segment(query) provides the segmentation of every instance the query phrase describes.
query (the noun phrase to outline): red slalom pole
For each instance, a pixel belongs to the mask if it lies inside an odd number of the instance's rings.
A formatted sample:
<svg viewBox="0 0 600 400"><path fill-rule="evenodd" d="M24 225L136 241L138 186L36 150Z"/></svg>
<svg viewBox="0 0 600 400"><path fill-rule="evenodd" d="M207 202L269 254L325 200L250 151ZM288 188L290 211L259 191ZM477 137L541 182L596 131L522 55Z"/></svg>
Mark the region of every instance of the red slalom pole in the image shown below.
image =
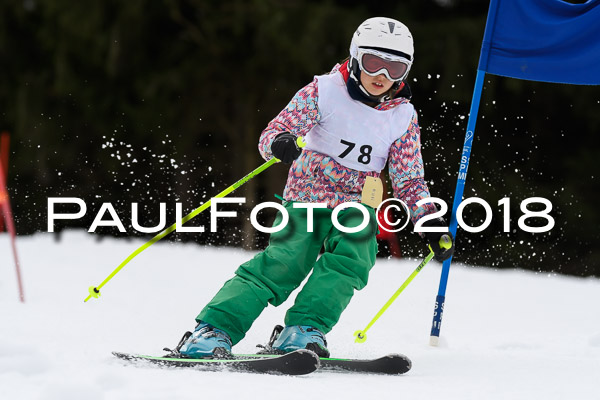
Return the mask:
<svg viewBox="0 0 600 400"><path fill-rule="evenodd" d="M16 232L9 200L3 166L0 159L0 209L2 212L9 233L11 238L11 243L16 270L18 285L20 301L24 303L25 302L24 293L20 270L20 266L17 253L15 241L16 241Z"/></svg>
<svg viewBox="0 0 600 400"><path fill-rule="evenodd" d="M393 228L386 220L385 214L386 210L382 209L377 215L378 222L379 226L385 229L380 229L380 233L375 237L379 240L385 241L389 246L390 252L390 256L398 258L402 258L402 253L399 239L395 232L392 232ZM382 182L383 190L383 194L382 199L384 200L388 198L386 181L383 176L379 176Z"/></svg>
<svg viewBox="0 0 600 400"><path fill-rule="evenodd" d="M0 162L2 165L5 174L8 174L8 166L9 144L10 140L9 133L4 130L0 135ZM3 218L0 218L0 232L4 232L4 222Z"/></svg>

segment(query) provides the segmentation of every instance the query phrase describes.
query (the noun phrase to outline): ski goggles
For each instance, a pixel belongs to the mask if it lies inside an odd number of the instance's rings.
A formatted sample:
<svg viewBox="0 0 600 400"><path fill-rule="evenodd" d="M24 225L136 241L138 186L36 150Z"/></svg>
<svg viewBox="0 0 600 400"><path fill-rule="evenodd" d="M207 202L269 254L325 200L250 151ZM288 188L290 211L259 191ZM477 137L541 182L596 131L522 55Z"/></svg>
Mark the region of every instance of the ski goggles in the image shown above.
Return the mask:
<svg viewBox="0 0 600 400"><path fill-rule="evenodd" d="M371 76L376 76L383 73L390 81L401 81L406 77L412 63L411 61L403 57L391 55L379 51L367 49L358 49L358 60L360 69L367 74Z"/></svg>

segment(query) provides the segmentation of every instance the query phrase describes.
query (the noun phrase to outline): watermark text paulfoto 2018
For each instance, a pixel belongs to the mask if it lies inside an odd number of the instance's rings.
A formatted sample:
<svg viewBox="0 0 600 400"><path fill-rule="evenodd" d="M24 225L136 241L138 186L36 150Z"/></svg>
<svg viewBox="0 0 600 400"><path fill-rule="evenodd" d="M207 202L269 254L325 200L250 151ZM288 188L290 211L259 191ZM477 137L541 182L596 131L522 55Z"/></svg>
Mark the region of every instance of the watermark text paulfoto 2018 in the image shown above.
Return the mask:
<svg viewBox="0 0 600 400"><path fill-rule="evenodd" d="M547 199L540 197L530 197L520 203L521 214L517 222L518 228L524 231L534 233L548 232L555 226L555 220L550 214L552 203ZM490 226L493 216L492 208L484 199L472 197L461 202L456 211L456 219L459 227L468 232L481 232ZM263 202L253 208L250 215L250 221L254 228L261 232L270 233L277 232L285 228L289 220L289 216L284 206L275 202ZM335 207L331 215L332 224L340 231L350 233L359 232L368 225L370 218L367 207L360 203L341 203ZM57 220L75 220L84 217L87 212L87 206L83 199L75 197L50 197L48 201L48 209L47 220L48 232L54 232L54 225ZM377 215L383 216L384 224L377 218L378 228L391 232L398 232L404 229L411 219L409 207L401 200L392 198L382 202L377 209ZM429 197L416 202L417 208L431 202L436 204L439 211L421 217L414 226L413 232L448 232L448 227L436 227L422 226L426 221L445 216L448 221L448 207L445 201L439 198ZM97 213L88 232L95 232L99 226L114 227L121 232L127 232L112 203L103 203ZM237 218L237 212L218 210L217 207L222 204L242 204L247 201L242 197L212 198L210 206L211 224L211 232L217 232L219 218ZM156 233L166 228L166 203L159 203L159 223L153 227L144 227L139 224L138 211L138 203L131 203L131 225L134 230L143 233ZM347 208L355 208L363 213L363 221L357 227L346 227L338 222L338 213ZM465 208L473 204L478 204L485 211L485 220L478 226L470 226L464 221L463 214ZM273 208L282 213L282 220L277 226L269 227L262 226L257 219L258 212L266 208ZM306 228L308 232L313 232L313 210L317 208L327 208L327 203L293 203L293 208L303 208L307 210L307 221ZM205 231L203 226L185 227L182 223L183 215L181 203L176 203L176 231L182 233L201 233ZM510 198L503 198L498 203L503 220L503 232L511 232L511 222ZM64 205L69 204L78 206L79 210L74 213L57 213L55 207L60 204ZM544 219L547 223L539 227L528 225L527 220L532 218ZM540 204L545 208L535 211L528 209L531 204Z"/></svg>

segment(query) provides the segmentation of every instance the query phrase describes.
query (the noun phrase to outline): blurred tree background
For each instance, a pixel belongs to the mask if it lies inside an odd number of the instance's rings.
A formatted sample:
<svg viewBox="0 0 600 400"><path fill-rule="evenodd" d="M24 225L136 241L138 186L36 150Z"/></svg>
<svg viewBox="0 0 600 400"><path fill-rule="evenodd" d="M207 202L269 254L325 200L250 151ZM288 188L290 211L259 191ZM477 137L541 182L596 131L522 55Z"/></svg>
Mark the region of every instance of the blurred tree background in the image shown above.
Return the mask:
<svg viewBox="0 0 600 400"><path fill-rule="evenodd" d="M0 5L0 118L0 129L12 132L8 184L19 235L47 231L47 197L83 197L89 209L81 220L56 222L56 229L89 228L103 202L112 202L128 231L124 234L112 227L100 227L96 236L140 237L131 226L131 202L140 203L140 224L151 227L159 222L159 202L167 203L169 225L175 220L175 202L181 202L186 214L262 163L256 147L259 133L300 88L347 56L351 36L360 22L372 16L389 16L403 21L414 34L416 46L415 63L409 77L422 128L423 153L431 192L451 204L486 18L488 3L474 0L415 0L374 4L362 1L276 1L270 0L196 1L188 0L73 1L4 0ZM600 275L598 192L597 139L592 139L600 131L599 88L528 82L488 75L483 94L465 195L482 197L493 209L493 224L482 233L459 232L456 261L499 268L520 268L585 276ZM206 234L173 234L170 240L261 249L268 237L249 226L250 209L261 201L272 201L283 189L288 168L278 164L234 193L247 199L237 219L223 221L218 233L209 233L207 214L189 224L206 226ZM548 233L526 233L517 228L520 201L536 195L551 200L556 226ZM400 233L404 256L421 257L426 249L415 233ZM497 202L506 197L511 199L511 232L503 232L503 209ZM464 218L472 225L479 225L484 217L479 206L470 206ZM260 216L266 225L274 216L266 212ZM74 211L66 206L58 211Z"/></svg>

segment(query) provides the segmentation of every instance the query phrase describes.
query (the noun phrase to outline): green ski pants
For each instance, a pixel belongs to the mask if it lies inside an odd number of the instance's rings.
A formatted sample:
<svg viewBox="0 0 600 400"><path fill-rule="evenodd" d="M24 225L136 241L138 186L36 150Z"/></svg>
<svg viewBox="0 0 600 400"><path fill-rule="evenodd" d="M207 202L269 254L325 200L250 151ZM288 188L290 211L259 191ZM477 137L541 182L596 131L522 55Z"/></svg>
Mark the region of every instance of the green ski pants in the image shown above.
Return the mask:
<svg viewBox="0 0 600 400"><path fill-rule="evenodd" d="M307 232L307 209L293 207L293 203L287 201L284 206L289 215L289 222L283 230L271 234L268 247L238 268L233 278L228 281L195 319L206 322L227 332L235 345L243 338L255 320L269 303L275 306L281 305L312 271L311 276L297 296L294 305L286 312L285 325L310 325L327 334L338 321L356 290L362 289L367 283L369 272L375 263L377 248L376 234L377 230L375 212L371 207L365 206L369 215L369 223L361 232L347 233L335 228L331 220L333 209L313 209L313 232ZM358 227L364 220L363 212L355 208L347 208L338 213L337 221L346 228ZM280 225L283 216L278 212L273 226ZM318 258L320 251L324 246L324 253Z"/></svg>

